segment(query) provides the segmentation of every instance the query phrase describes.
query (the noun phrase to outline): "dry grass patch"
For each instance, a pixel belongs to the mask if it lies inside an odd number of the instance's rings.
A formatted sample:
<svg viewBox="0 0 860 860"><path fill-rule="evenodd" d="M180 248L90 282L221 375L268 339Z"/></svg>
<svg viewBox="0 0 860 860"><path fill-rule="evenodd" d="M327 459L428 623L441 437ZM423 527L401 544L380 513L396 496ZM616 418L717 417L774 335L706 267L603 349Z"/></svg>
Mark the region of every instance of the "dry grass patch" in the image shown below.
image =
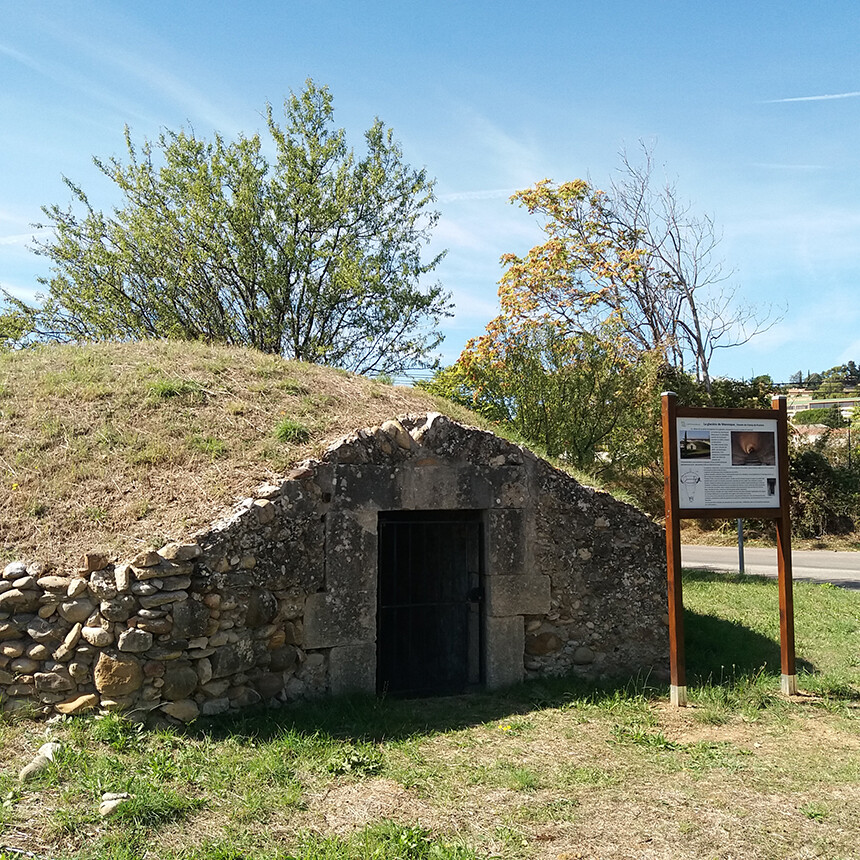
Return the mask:
<svg viewBox="0 0 860 860"><path fill-rule="evenodd" d="M329 368L293 362L245 349L167 341L73 346L54 345L0 354L0 561L24 557L73 565L82 550L98 549L110 553L130 553L145 545L184 537L214 520L226 507L249 494L256 485L284 474L297 461L320 454L329 442L349 432L407 412L441 411L472 424L480 420L466 411L417 390L394 386Z"/></svg>

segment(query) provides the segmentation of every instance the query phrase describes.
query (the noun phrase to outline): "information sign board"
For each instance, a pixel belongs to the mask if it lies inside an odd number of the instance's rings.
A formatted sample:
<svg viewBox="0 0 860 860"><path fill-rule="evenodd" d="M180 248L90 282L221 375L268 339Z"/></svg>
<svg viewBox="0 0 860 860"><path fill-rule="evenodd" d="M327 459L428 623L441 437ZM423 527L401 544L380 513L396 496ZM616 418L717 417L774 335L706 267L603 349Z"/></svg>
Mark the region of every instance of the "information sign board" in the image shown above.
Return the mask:
<svg viewBox="0 0 860 860"><path fill-rule="evenodd" d="M677 440L679 507L683 509L745 509L780 508L779 453L777 442L777 421L773 419L677 417Z"/></svg>
<svg viewBox="0 0 860 860"><path fill-rule="evenodd" d="M684 615L682 595L680 520L685 519L739 518L749 517L772 520L775 524L779 593L781 660L781 690L789 695L797 691L795 656L791 556L790 499L788 491L788 426L786 397L773 398L772 409L737 408L679 407L675 393L665 391L662 396L662 419L670 661L670 700L677 705L685 705L687 700L684 648Z"/></svg>

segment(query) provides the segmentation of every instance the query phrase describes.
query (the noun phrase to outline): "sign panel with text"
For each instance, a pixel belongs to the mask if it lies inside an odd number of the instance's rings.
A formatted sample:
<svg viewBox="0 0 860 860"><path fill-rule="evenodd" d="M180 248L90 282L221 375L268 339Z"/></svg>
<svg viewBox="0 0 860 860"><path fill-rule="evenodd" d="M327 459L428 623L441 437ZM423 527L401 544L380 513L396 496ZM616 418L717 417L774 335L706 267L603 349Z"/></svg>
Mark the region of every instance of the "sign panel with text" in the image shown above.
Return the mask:
<svg viewBox="0 0 860 860"><path fill-rule="evenodd" d="M771 419L677 417L677 425L679 505L681 509L780 508L780 493L777 436L777 420Z"/></svg>

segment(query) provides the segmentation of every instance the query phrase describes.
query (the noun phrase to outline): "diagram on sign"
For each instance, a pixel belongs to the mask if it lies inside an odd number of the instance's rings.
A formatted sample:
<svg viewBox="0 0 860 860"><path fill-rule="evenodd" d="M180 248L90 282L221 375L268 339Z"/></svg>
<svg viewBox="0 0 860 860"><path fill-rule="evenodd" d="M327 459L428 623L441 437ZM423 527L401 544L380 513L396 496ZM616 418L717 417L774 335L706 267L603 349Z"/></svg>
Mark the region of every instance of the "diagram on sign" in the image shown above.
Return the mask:
<svg viewBox="0 0 860 860"><path fill-rule="evenodd" d="M688 470L680 473L679 480L683 491L687 496L687 501L692 505L697 499L697 495L701 495L699 491L701 487L702 477L699 473L691 470Z"/></svg>

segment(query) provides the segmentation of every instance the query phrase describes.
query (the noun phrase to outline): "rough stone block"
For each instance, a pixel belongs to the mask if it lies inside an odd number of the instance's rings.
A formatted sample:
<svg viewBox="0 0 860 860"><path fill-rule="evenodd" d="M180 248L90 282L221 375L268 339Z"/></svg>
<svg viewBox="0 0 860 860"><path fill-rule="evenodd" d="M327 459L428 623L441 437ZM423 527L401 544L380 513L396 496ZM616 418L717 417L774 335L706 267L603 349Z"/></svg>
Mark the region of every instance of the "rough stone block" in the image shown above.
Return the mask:
<svg viewBox="0 0 860 860"><path fill-rule="evenodd" d="M507 576L524 575L526 571L526 538L525 529L526 513L521 509L488 510L487 517L486 554L486 571L489 576Z"/></svg>
<svg viewBox="0 0 860 860"><path fill-rule="evenodd" d="M498 617L517 615L537 615L549 612L551 601L550 577L543 575L500 575L486 578L487 590L487 615Z"/></svg>
<svg viewBox="0 0 860 860"><path fill-rule="evenodd" d="M173 610L173 635L182 638L195 637L205 635L210 617L210 609L204 603L190 599L174 603Z"/></svg>
<svg viewBox="0 0 860 860"><path fill-rule="evenodd" d="M398 482L401 502L400 510L449 509L458 507L457 503L460 472L443 461L434 460L426 465L410 469L398 470L396 478Z"/></svg>
<svg viewBox="0 0 860 860"><path fill-rule="evenodd" d="M339 510L357 510L362 507L368 507L379 510L400 508L398 481L391 478L396 472L396 465L386 466L334 466L334 492L332 502L334 507Z"/></svg>
<svg viewBox="0 0 860 860"><path fill-rule="evenodd" d="M369 517L363 518L343 512L332 512L326 516L326 589L333 594L341 589L373 591L374 605L376 597L377 559L376 513L371 511Z"/></svg>
<svg viewBox="0 0 860 860"><path fill-rule="evenodd" d="M329 691L334 695L354 693L364 693L373 694L376 690L376 643L368 643L360 645L333 647L329 654Z"/></svg>
<svg viewBox="0 0 860 860"><path fill-rule="evenodd" d="M376 633L376 590L375 583L372 592L345 590L336 594L328 593L319 593L308 596L305 608L303 646L307 649L326 648L344 645L357 645L375 642Z"/></svg>
<svg viewBox="0 0 860 860"><path fill-rule="evenodd" d="M486 687L491 690L522 682L524 674L524 623L521 616L499 618L487 617L485 627L486 657Z"/></svg>

